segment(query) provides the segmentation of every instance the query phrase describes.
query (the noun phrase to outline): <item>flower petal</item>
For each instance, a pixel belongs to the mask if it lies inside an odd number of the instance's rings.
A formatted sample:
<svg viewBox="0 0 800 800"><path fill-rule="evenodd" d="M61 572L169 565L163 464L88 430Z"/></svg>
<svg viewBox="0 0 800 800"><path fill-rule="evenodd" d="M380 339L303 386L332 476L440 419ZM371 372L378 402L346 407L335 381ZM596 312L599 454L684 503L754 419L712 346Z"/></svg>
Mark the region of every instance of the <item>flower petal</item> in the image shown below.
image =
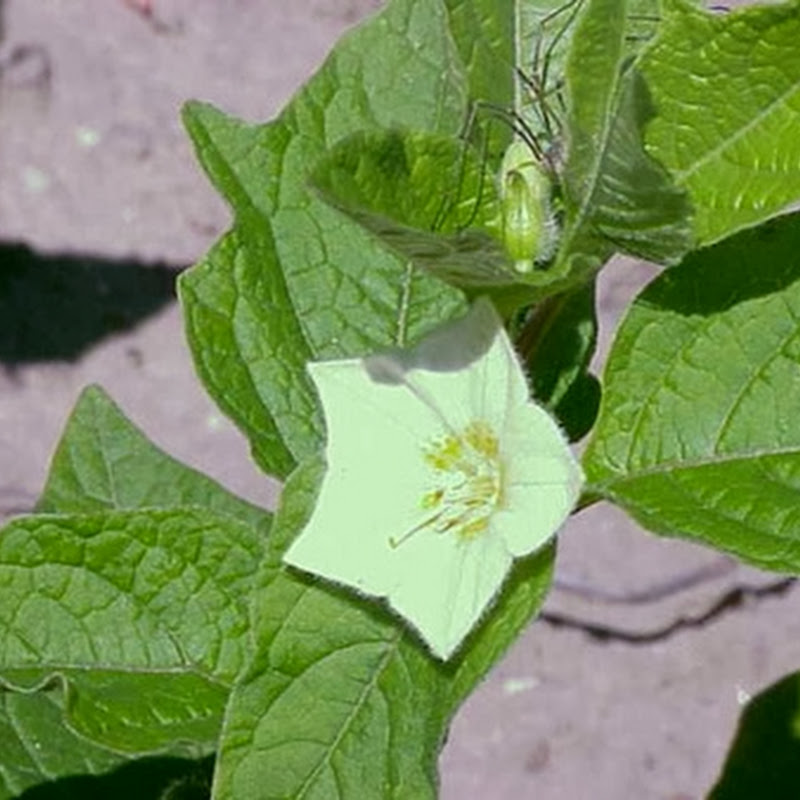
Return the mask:
<svg viewBox="0 0 800 800"><path fill-rule="evenodd" d="M467 316L436 331L418 348L399 362L406 369L405 379L452 428L461 429L477 418L489 423L496 430L502 429L509 405L527 402L529 396L527 384L516 355L498 316L489 302L481 299Z"/></svg>
<svg viewBox="0 0 800 800"><path fill-rule="evenodd" d="M437 416L403 386L386 386L372 382L360 359L309 365L309 370L321 396L328 430L326 457L328 466L314 511L302 535L295 540L283 559L288 563L378 596L386 596L398 579L390 539L399 537L420 522L419 502L427 488L422 460L421 438L437 435L442 430Z"/></svg>
<svg viewBox="0 0 800 800"><path fill-rule="evenodd" d="M572 455L563 434L547 412L531 401L510 410L502 439L504 470L504 510L498 517L497 525L502 525L504 541L514 556L521 556L532 552L545 544L560 528L576 504L583 482L583 476L580 466Z"/></svg>
<svg viewBox="0 0 800 800"><path fill-rule="evenodd" d="M401 556L406 565L405 578L389 595L390 605L401 615L411 622L437 657L445 659L449 658L481 617L500 588L511 564L512 558L501 538L490 531L470 541L459 539L451 535L429 532L407 542L408 547ZM407 545L401 545L397 550L403 550Z"/></svg>

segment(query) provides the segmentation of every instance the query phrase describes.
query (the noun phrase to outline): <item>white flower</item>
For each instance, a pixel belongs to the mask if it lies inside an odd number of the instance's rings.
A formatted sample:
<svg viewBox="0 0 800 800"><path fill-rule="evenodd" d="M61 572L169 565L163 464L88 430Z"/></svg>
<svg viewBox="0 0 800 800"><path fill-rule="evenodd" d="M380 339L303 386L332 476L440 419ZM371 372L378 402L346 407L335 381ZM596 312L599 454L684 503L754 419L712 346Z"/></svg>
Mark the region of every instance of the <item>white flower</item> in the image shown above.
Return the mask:
<svg viewBox="0 0 800 800"><path fill-rule="evenodd" d="M385 597L393 609L416 628L436 656L446 660L456 650L497 593L515 557L529 554L543 546L555 533L575 505L584 477L554 420L530 399L526 379L500 320L489 302L481 299L465 317L438 330L412 350L395 354L309 364L308 368L321 399L327 425L326 472L312 517L283 558L288 564L377 597Z"/></svg>

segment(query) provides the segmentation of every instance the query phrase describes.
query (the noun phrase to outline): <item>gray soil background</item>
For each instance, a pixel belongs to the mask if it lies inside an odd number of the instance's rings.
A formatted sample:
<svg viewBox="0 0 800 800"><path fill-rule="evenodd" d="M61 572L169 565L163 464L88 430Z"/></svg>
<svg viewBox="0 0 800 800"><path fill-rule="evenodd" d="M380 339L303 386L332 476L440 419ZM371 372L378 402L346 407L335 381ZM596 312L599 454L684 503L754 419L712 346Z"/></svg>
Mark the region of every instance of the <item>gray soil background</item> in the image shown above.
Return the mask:
<svg viewBox="0 0 800 800"><path fill-rule="evenodd" d="M270 119L320 64L339 35L377 8L376 0L155 0L153 20L121 0L4 0L0 49L0 389L0 505L6 514L31 506L43 483L51 453L82 386L99 382L157 445L255 503L274 505L277 488L252 467L244 441L207 398L194 374L172 290L173 275L203 254L229 223L228 211L200 172L179 121L179 105L188 98L203 99L252 122ZM556 585L539 620L534 623L458 712L441 756L441 797L445 800L536 798L540 800L685 800L704 797L718 775L744 702L800 664L799 592L776 577L735 565L714 552L647 534L613 507L594 507L576 516L561 533ZM654 269L621 260L604 271L600 283L601 353L605 351L620 314ZM703 580L690 580L698 568L707 572Z"/></svg>

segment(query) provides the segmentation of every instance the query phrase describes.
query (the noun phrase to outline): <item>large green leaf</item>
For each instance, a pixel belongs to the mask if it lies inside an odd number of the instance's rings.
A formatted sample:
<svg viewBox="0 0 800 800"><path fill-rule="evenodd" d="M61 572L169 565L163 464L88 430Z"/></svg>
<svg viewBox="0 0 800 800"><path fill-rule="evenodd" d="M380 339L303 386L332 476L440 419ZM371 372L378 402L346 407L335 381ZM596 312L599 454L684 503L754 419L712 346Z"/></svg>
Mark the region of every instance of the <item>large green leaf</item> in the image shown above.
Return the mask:
<svg viewBox="0 0 800 800"><path fill-rule="evenodd" d="M189 339L199 371L210 392L250 439L255 458L268 471L284 478L294 463L318 450L322 427L304 365L308 359L362 355L378 347L412 342L439 323L465 310L461 294L399 259L358 226L307 193L307 176L324 150L358 130L403 127L426 131L457 131L466 119L470 79L462 62L465 55L484 65L483 48L495 39L481 13L456 4L452 26L448 9L436 0L395 0L379 15L343 39L321 69L274 122L257 127L238 123L206 106L190 104L183 115L203 167L234 209L235 226L196 268L183 275L180 285ZM483 26L474 34L473 22Z"/></svg>
<svg viewBox="0 0 800 800"><path fill-rule="evenodd" d="M232 516L261 529L266 535L271 517L269 513L236 497L204 475L176 461L157 448L130 422L102 389L95 386L84 390L71 414L52 460L45 488L37 506L38 511L56 513L87 513L103 511L200 506Z"/></svg>
<svg viewBox="0 0 800 800"><path fill-rule="evenodd" d="M92 386L83 393L71 415L54 456L38 510L72 516L32 516L6 527L0 539L6 557L3 608L28 609L29 624L9 619L4 628L4 654L0 662L4 683L0 723L4 730L0 752L0 797L13 797L24 788L51 781L37 790L43 798L114 796L156 798L169 783L197 770L193 761L138 759L132 754L144 749L176 754L213 749L230 682L237 671L245 641L247 576L253 573L271 515L235 497L203 475L175 461L155 447L125 417L101 389ZM133 649L150 647L147 641L131 639L116 666L109 668L109 646L142 616L177 645L186 658L201 639L227 663L222 677L187 660L176 670L134 664ZM227 574L232 583L226 588L226 570L201 591L192 584L224 562L208 554L216 539L240 566ZM51 629L55 635L37 657L19 652L12 640L16 632L28 644ZM90 655L69 662L66 642L77 625ZM107 566L69 558L78 548L88 557L88 547L113 558ZM116 596L104 582L122 576L127 569L134 582L126 588L118 579ZM91 612L105 598L112 603L107 616ZM59 581L78 589L58 596ZM174 614L188 612L178 634ZM207 512L177 510L176 506L205 508ZM185 577L176 576L174 570L183 560ZM140 511L130 517L102 512ZM141 509L164 509L151 517ZM38 552L39 564L29 561ZM113 539L119 549L115 561Z"/></svg>
<svg viewBox="0 0 800 800"><path fill-rule="evenodd" d="M795 2L710 12L684 0L667 0L664 4L664 20L651 47L639 63L658 112L647 130L648 151L670 170L678 186L688 189L694 209L694 234L701 244L709 243L779 213L800 197L800 65L800 5Z"/></svg>
<svg viewBox="0 0 800 800"><path fill-rule="evenodd" d="M254 659L233 690L224 723L214 790L215 799L306 797L335 798L435 798L436 789L436 758L453 710L540 607L550 581L554 554L553 546L516 565L495 608L468 641L461 655L445 664L430 656L419 640L380 603L371 602L323 582L287 571L281 562L282 553L310 515L324 465L317 459L300 466L286 484L263 570L253 624L257 643Z"/></svg>
<svg viewBox="0 0 800 800"><path fill-rule="evenodd" d="M691 211L683 191L673 187L666 171L643 151L644 129L653 113L639 75L627 62L626 35L630 29L627 0L588 0L586 10L578 22L566 66L566 85L569 92L570 113L568 118L569 146L564 175L566 213L565 228L555 270L580 273L596 271L616 249L660 262L673 262L690 248L688 215Z"/></svg>
<svg viewBox="0 0 800 800"><path fill-rule="evenodd" d="M258 530L203 508L74 515L43 515L17 519L4 528L0 541L0 607L5 609L0 634L0 680L9 689L28 692L61 682L68 696L67 725L89 739L121 751L139 753L174 749L181 741L190 755L213 749L229 687L247 659L249 645L248 597L264 543Z"/></svg>
<svg viewBox="0 0 800 800"><path fill-rule="evenodd" d="M800 572L800 407L797 402L800 370L800 214L780 218L689 256L681 266L666 271L637 298L619 329L606 366L600 416L584 460L589 485L587 491L621 505L649 529L669 535L690 538L733 553L765 569Z"/></svg>

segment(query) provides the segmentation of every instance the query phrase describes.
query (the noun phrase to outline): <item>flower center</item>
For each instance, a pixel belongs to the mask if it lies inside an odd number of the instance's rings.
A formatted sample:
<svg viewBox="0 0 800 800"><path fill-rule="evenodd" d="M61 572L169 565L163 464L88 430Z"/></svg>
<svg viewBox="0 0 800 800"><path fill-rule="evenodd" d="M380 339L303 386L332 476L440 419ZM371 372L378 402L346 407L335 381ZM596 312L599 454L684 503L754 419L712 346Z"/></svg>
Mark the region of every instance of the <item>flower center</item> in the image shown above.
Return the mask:
<svg viewBox="0 0 800 800"><path fill-rule="evenodd" d="M490 425L480 419L471 422L460 432L435 439L423 449L423 459L432 471L432 488L421 497L420 506L431 514L398 540L389 539L393 548L421 529L430 529L438 533L452 532L462 540L471 540L486 531L492 514L500 504L502 492L502 475L498 440Z"/></svg>

